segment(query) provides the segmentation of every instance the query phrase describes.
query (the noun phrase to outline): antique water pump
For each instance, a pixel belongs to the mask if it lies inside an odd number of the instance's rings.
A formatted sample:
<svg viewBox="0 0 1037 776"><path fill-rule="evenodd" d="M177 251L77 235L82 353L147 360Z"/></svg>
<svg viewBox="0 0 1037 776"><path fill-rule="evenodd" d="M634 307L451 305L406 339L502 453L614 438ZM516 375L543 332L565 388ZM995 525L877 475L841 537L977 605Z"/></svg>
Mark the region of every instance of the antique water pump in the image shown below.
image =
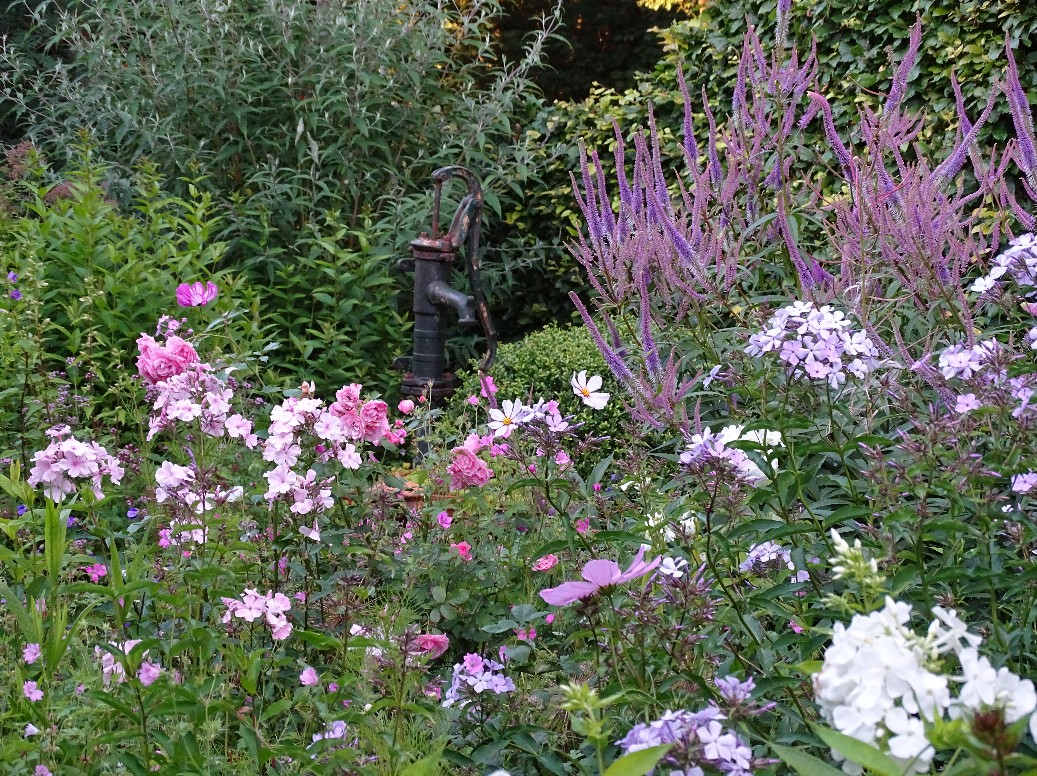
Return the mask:
<svg viewBox="0 0 1037 776"><path fill-rule="evenodd" d="M484 298L480 277L479 235L484 198L479 182L471 171L458 165L437 169L432 176L435 187L431 233L423 233L410 243L411 257L399 260L400 269L415 272L413 301L414 333L412 355L396 359L396 365L404 369L402 394L412 396L428 395L434 404L451 394L457 384L454 375L445 371L445 348L448 328L446 310L453 307L458 316L458 323L462 328L473 329L481 325L488 349L479 366L480 371L488 370L496 353L497 335ZM467 184L468 191L461 201L446 234L440 234L440 210L443 185L452 178L459 178ZM453 266L463 245L471 295L466 295L450 285Z"/></svg>

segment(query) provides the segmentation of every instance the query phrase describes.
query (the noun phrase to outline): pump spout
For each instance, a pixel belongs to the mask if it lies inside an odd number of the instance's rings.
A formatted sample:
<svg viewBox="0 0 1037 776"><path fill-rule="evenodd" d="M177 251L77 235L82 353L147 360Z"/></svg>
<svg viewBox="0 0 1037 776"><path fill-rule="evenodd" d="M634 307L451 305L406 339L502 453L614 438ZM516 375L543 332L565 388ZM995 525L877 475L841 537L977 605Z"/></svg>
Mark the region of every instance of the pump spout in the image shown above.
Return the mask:
<svg viewBox="0 0 1037 776"><path fill-rule="evenodd" d="M451 306L455 308L459 316L458 324L462 327L475 327L478 323L475 317L475 302L474 297L464 295L441 280L437 280L428 285L427 298L434 304L440 307Z"/></svg>

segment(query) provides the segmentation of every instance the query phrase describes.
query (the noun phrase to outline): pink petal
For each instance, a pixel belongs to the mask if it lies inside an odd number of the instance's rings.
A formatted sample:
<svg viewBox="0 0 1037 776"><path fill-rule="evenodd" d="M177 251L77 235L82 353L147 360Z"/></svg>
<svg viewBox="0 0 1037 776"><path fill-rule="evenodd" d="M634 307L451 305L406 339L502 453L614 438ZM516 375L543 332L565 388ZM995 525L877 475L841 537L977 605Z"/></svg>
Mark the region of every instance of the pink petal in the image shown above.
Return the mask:
<svg viewBox="0 0 1037 776"><path fill-rule="evenodd" d="M614 583L620 574L620 567L614 561L608 560L593 560L585 564L582 573L582 577L589 582L599 587L603 587Z"/></svg>
<svg viewBox="0 0 1037 776"><path fill-rule="evenodd" d="M560 606L565 606L590 595L597 591L601 587L590 582L569 581L555 588L551 588L540 591L541 598L551 605Z"/></svg>

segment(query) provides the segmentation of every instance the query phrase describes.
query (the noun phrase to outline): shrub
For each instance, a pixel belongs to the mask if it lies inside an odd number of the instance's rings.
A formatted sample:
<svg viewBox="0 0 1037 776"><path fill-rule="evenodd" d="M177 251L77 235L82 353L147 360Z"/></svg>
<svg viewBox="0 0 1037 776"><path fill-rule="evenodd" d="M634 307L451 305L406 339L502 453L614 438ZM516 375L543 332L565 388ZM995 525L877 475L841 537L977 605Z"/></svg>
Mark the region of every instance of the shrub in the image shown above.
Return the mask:
<svg viewBox="0 0 1037 776"><path fill-rule="evenodd" d="M624 420L627 416L616 392L618 388L585 327L548 325L542 329L527 335L517 342L504 344L499 347L491 372L501 397L530 399L555 398L560 402L562 414L574 414L577 421L584 422L583 432L585 436L607 436L615 440L625 439ZM613 394L605 409L593 412L583 407L573 392L570 382L573 373L583 371L601 376L606 380L602 390ZM462 377L453 401L454 410L460 413L470 395L479 395L481 390L477 374L467 374Z"/></svg>

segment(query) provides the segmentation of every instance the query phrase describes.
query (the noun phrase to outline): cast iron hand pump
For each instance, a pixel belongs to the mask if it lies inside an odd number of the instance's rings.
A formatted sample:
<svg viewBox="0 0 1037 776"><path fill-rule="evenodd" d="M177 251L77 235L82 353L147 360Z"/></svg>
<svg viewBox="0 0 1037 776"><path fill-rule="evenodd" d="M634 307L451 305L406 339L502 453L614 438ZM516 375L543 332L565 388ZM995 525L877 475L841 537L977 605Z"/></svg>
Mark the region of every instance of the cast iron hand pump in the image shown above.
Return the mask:
<svg viewBox="0 0 1037 776"><path fill-rule="evenodd" d="M457 310L459 326L470 329L480 325L486 338L488 349L479 367L482 372L489 369L496 351L497 335L484 298L480 277L479 235L484 198L479 182L472 172L458 165L437 169L432 176L435 188L431 234L423 233L410 243L412 257L399 262L401 269L414 272L414 336L412 356L397 359L397 364L405 369L401 393L412 396L428 394L433 404L454 392L456 381L454 375L445 371L445 348L447 328L444 312L449 306ZM442 186L452 178L459 178L467 184L468 191L460 203L447 232L440 236L439 227ZM472 295L468 296L449 285L454 262L463 244Z"/></svg>

